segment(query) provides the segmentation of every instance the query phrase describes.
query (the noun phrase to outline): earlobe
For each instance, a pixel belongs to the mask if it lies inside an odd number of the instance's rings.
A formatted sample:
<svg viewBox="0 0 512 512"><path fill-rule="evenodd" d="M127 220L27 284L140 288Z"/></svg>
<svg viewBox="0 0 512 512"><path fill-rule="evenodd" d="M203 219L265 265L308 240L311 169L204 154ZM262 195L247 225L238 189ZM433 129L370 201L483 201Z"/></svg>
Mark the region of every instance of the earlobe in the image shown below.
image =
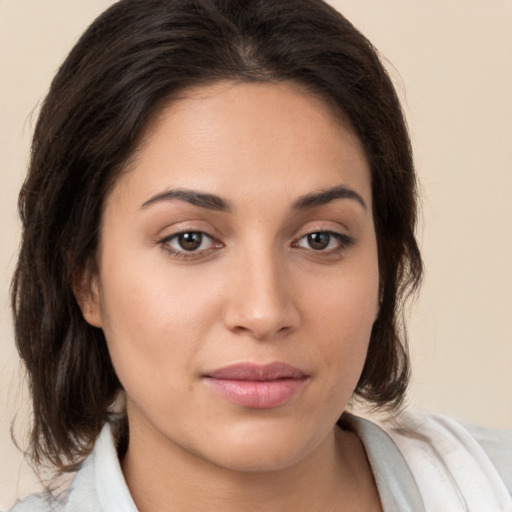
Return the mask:
<svg viewBox="0 0 512 512"><path fill-rule="evenodd" d="M91 272L85 269L82 269L74 274L72 280L73 292L86 322L95 327L102 327L101 306L98 278L97 274Z"/></svg>

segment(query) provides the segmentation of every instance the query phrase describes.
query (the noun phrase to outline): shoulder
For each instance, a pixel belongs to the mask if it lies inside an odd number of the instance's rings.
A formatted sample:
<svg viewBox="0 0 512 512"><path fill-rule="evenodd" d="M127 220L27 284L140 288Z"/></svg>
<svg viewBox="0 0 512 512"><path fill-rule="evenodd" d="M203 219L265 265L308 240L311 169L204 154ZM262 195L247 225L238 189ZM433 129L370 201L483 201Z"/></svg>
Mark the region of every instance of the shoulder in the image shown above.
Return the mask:
<svg viewBox="0 0 512 512"><path fill-rule="evenodd" d="M458 503L462 499L467 503L474 503L474 510L509 510L512 506L512 433L475 427L466 427L456 421L445 416L412 409L408 409L396 417L379 423L397 446L410 468L423 495L435 502Z"/></svg>
<svg viewBox="0 0 512 512"><path fill-rule="evenodd" d="M410 445L417 447L421 446L425 449L425 444L436 444L439 457L445 459L450 456L439 448L449 445L454 448L458 448L458 453L465 452L470 452L473 457L481 458L484 454L491 461L492 465L506 483L509 491L512 495L512 430L499 430L461 423L443 415L414 409L408 409L397 417L380 423L392 438L403 444L405 439L414 439L418 441Z"/></svg>
<svg viewBox="0 0 512 512"><path fill-rule="evenodd" d="M477 426L464 424L464 427L479 444L485 452L504 481L510 494L512 495L512 430L502 430L490 429Z"/></svg>
<svg viewBox="0 0 512 512"><path fill-rule="evenodd" d="M30 495L17 503L6 512L81 512L123 510L102 506L98 494L103 487L108 489L111 483L109 480L114 477L110 474L105 476L100 473L105 470L103 466L110 464L118 464L113 437L107 424L96 441L93 452L85 459L76 473L66 477L62 476L43 492ZM110 462L111 458L116 460Z"/></svg>
<svg viewBox="0 0 512 512"><path fill-rule="evenodd" d="M136 508L124 479L117 453L116 441L110 425L106 424L96 440L94 448L90 455L86 458L71 482L52 491L31 496L16 504L9 512L106 512L121 510L125 512L137 512Z"/></svg>
<svg viewBox="0 0 512 512"><path fill-rule="evenodd" d="M87 512L102 510L97 507L97 501L94 490L90 485L83 485L84 476L79 470L70 487L64 489L48 490L32 494L17 502L9 509L5 512ZM76 485L77 480L82 482L79 486Z"/></svg>
<svg viewBox="0 0 512 512"><path fill-rule="evenodd" d="M21 501L14 504L12 508L9 509L5 512L57 512L62 510L61 506L54 498L50 493L43 492L31 495Z"/></svg>

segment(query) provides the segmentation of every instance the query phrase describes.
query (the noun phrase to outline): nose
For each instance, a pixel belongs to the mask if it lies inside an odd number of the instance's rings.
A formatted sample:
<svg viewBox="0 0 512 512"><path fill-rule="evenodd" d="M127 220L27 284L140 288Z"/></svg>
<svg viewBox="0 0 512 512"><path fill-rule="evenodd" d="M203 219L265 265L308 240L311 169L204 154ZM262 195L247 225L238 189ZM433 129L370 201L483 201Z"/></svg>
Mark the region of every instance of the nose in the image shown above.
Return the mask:
<svg viewBox="0 0 512 512"><path fill-rule="evenodd" d="M224 313L224 324L230 331L262 340L267 339L293 331L299 326L301 320L296 297L293 290L293 284L287 277L284 267L270 250L265 253L240 255L240 262L232 268L228 299Z"/></svg>

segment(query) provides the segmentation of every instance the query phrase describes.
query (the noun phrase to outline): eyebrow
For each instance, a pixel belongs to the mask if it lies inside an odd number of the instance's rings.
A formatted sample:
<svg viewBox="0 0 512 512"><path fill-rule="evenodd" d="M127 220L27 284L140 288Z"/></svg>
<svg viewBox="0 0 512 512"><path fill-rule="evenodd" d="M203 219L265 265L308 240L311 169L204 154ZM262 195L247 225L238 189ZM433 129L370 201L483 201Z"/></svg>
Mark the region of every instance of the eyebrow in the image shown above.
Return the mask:
<svg viewBox="0 0 512 512"><path fill-rule="evenodd" d="M366 211L367 206L361 195L352 189L342 185L312 193L302 196L294 203L292 209L295 210L303 210L326 204L337 199L349 199L357 201Z"/></svg>
<svg viewBox="0 0 512 512"><path fill-rule="evenodd" d="M145 209L154 204L163 201L181 200L202 208L212 210L225 212L231 209L228 203L223 199L216 195L189 190L181 189L171 189L155 195L142 204L141 209Z"/></svg>
<svg viewBox="0 0 512 512"><path fill-rule="evenodd" d="M164 201L181 200L202 208L216 211L227 212L231 211L231 207L227 201L214 194L204 193L186 189L172 189L156 194L142 204L141 209L145 209L156 203ZM361 195L346 186L341 185L302 196L292 205L292 210L299 211L323 205L337 199L349 199L354 200L360 204L366 210L367 206Z"/></svg>

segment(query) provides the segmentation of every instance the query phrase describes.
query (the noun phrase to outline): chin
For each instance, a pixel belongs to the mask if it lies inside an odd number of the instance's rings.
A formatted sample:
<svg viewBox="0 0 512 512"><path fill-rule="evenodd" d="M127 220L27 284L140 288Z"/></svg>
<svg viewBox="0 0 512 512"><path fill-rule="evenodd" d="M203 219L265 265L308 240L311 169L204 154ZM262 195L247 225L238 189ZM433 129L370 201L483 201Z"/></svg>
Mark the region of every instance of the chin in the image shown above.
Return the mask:
<svg viewBox="0 0 512 512"><path fill-rule="evenodd" d="M319 436L312 436L300 429L301 424L297 423L293 432L288 429L280 429L275 426L268 426L255 429L239 429L238 433L229 432L224 436L215 439L201 455L216 465L232 471L251 473L275 471L283 470L291 467L303 460L320 444Z"/></svg>
<svg viewBox="0 0 512 512"><path fill-rule="evenodd" d="M253 449L244 449L234 453L215 454L212 458L211 462L228 470L240 473L264 473L280 471L291 467L295 465L304 458L304 454L296 452L298 450L291 450L287 451L282 449L278 452L268 448L257 447Z"/></svg>

